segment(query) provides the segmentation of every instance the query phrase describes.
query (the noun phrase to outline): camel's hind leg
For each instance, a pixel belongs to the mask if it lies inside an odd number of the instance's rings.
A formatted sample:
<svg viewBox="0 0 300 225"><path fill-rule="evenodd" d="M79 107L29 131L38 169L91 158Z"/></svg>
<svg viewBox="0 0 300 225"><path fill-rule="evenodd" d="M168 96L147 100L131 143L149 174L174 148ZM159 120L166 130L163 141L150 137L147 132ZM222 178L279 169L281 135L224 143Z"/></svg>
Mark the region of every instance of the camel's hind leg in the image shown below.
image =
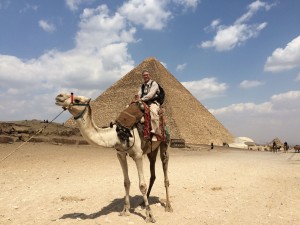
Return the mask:
<svg viewBox="0 0 300 225"><path fill-rule="evenodd" d="M129 216L130 214L130 199L129 195L130 187L130 182L128 174L128 168L127 159L125 154L117 153L118 158L122 168L124 179L124 185L126 194L125 196L125 200L124 207L121 213L119 214L122 216Z"/></svg>
<svg viewBox="0 0 300 225"><path fill-rule="evenodd" d="M160 156L161 158L164 175L164 180L166 191L166 206L165 211L169 212L173 212L173 210L170 203L169 190L169 185L168 170L169 154L168 150L168 146L167 144L162 142L160 145Z"/></svg>

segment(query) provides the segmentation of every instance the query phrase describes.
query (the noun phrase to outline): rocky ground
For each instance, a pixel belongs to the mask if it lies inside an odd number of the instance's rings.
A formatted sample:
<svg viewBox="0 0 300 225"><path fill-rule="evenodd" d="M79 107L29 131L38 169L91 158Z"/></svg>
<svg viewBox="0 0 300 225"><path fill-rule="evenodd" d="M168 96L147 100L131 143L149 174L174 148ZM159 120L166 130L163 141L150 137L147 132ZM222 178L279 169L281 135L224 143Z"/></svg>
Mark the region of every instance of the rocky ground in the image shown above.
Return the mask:
<svg viewBox="0 0 300 225"><path fill-rule="evenodd" d="M29 142L47 142L55 144L88 144L82 137L79 130L80 129L67 127L62 124L56 123L50 123L49 121L31 120L24 120L22 121L0 122L0 143L5 143L24 142L29 140Z"/></svg>

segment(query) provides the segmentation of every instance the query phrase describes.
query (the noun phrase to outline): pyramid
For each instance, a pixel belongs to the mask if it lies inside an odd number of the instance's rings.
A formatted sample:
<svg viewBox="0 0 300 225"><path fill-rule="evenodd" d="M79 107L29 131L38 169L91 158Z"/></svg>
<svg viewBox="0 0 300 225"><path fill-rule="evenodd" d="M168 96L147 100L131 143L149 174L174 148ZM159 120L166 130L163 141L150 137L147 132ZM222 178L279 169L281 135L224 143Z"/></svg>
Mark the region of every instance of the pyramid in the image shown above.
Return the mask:
<svg viewBox="0 0 300 225"><path fill-rule="evenodd" d="M166 95L164 105L167 124L171 139L184 139L187 144L209 144L213 142L216 145L222 145L224 142L229 143L233 142L234 137L184 86L154 57L151 57L146 59L109 88L94 100L91 104L94 116L94 121L99 127L106 126L112 121L114 121L122 110L131 102L135 94L137 94L139 87L144 82L141 74L144 69L148 69L152 76L152 79L156 81L164 88ZM66 125L71 125L75 122L70 118L66 123Z"/></svg>
<svg viewBox="0 0 300 225"><path fill-rule="evenodd" d="M273 146L273 142L275 142L277 146L282 146L283 148L283 144L284 145L278 137L274 138L271 142L269 142L268 146Z"/></svg>

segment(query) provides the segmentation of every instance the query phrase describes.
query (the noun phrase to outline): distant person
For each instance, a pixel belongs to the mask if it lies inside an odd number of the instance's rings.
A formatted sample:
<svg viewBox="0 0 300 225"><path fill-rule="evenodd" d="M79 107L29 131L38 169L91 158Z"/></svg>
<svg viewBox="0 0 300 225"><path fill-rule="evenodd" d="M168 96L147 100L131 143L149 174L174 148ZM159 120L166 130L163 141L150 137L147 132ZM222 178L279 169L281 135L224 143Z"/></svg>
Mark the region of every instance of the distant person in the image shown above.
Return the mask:
<svg viewBox="0 0 300 225"><path fill-rule="evenodd" d="M273 152L277 151L277 145L275 141L273 141Z"/></svg>
<svg viewBox="0 0 300 225"><path fill-rule="evenodd" d="M211 144L211 150L215 149L214 148L214 144L212 142Z"/></svg>
<svg viewBox="0 0 300 225"><path fill-rule="evenodd" d="M286 154L287 150L288 152L289 146L287 142L284 142L284 151Z"/></svg>
<svg viewBox="0 0 300 225"><path fill-rule="evenodd" d="M159 115L160 105L156 99L160 90L157 82L151 79L151 75L149 71L147 70L143 70L142 74L144 82L139 89L138 93L135 97L135 100L138 101L140 100L144 102L148 105L150 109L151 125L151 133L156 135L161 136L161 131L159 121Z"/></svg>

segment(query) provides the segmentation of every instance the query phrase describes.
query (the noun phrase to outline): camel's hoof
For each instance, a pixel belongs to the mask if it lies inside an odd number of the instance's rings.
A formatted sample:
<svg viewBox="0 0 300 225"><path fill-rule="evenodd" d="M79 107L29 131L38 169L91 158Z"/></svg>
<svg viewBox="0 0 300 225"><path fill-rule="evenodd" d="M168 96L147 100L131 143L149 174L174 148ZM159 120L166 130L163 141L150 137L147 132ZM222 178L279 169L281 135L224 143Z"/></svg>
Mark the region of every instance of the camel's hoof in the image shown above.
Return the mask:
<svg viewBox="0 0 300 225"><path fill-rule="evenodd" d="M130 216L130 212L129 209L123 209L122 213L121 211L119 215L122 216Z"/></svg>
<svg viewBox="0 0 300 225"><path fill-rule="evenodd" d="M155 223L156 221L153 216L149 216L151 217L148 217L144 220L148 223Z"/></svg>
<svg viewBox="0 0 300 225"><path fill-rule="evenodd" d="M168 204L165 208L165 212L173 212L173 210L171 206L169 205Z"/></svg>
<svg viewBox="0 0 300 225"><path fill-rule="evenodd" d="M145 219L147 223L151 223L149 222L154 223L157 221L154 219L154 218L153 214L149 206L147 207L146 208L146 219Z"/></svg>

